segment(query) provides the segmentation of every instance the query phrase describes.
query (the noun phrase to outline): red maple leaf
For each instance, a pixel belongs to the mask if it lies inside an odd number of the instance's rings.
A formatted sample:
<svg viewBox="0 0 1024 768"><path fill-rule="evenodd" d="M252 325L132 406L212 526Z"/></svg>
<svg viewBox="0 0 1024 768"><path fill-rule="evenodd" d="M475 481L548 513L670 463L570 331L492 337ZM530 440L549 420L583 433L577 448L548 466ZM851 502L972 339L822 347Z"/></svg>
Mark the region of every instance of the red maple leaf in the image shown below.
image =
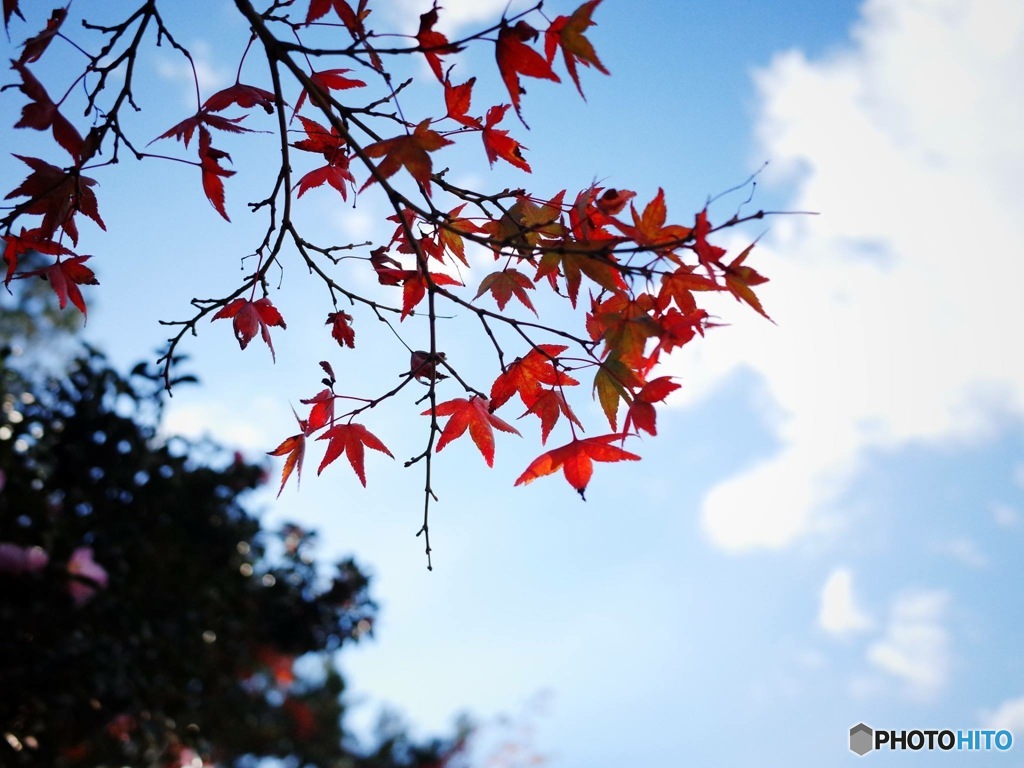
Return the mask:
<svg viewBox="0 0 1024 768"><path fill-rule="evenodd" d="M334 408L336 400L336 396L331 389L325 388L312 398L300 399L301 403L312 406L309 416L305 423L305 434L311 434L334 420Z"/></svg>
<svg viewBox="0 0 1024 768"><path fill-rule="evenodd" d="M553 427L557 422L562 413L578 427L583 431L583 426L570 407L561 391L554 389L542 389L530 405L528 409L520 418L524 417L529 414L533 414L540 418L542 431L541 436L544 445Z"/></svg>
<svg viewBox="0 0 1024 768"><path fill-rule="evenodd" d="M706 207L696 215L695 225L692 231L695 242L693 249L699 259L701 264L707 268L710 276L712 274L711 265L718 264L721 257L725 255L725 249L710 244L706 239L711 230L711 225L707 217Z"/></svg>
<svg viewBox="0 0 1024 768"><path fill-rule="evenodd" d="M381 452L393 458L393 455L377 437L363 426L357 423L334 425L317 440L329 440L328 446L322 461L318 469L318 475L327 466L345 452L352 467L363 486L367 486L364 467L364 446Z"/></svg>
<svg viewBox="0 0 1024 768"><path fill-rule="evenodd" d="M495 446L493 432L493 426L504 432L520 435L517 429L489 411L488 399L474 395L469 398L456 398L437 405L434 410L436 416L449 416L450 418L443 429L435 449L438 453L444 446L463 435L467 430L489 467L493 466L493 462ZM420 415L428 415L432 412L428 409Z"/></svg>
<svg viewBox="0 0 1024 768"><path fill-rule="evenodd" d="M503 18L496 44L496 59L500 74L509 92L512 104L521 120L520 97L525 91L518 80L520 75L560 82L559 77L553 71L549 62L535 50L526 44L526 41L537 39L538 31L521 19L513 26L508 26Z"/></svg>
<svg viewBox="0 0 1024 768"><path fill-rule="evenodd" d="M53 256L66 255L75 255L70 249L50 239L43 237L41 230L37 227L29 230L22 228L20 236L9 233L3 237L4 247L2 258L7 264L7 269L3 284L8 285L16 272L20 256L29 252L36 252Z"/></svg>
<svg viewBox="0 0 1024 768"><path fill-rule="evenodd" d="M299 181L297 197L301 197L307 190L322 186L325 183L341 193L343 200L347 200L347 192L348 186L354 186L355 179L346 166L339 165L326 165L305 174Z"/></svg>
<svg viewBox="0 0 1024 768"><path fill-rule="evenodd" d="M350 158L345 150L346 142L333 126L329 129L310 119L298 116L308 137L292 144L296 149L322 154L327 161L326 165L305 174L298 182L298 196L300 197L308 190L327 183L338 191L346 201L349 186L354 188L355 180L349 169Z"/></svg>
<svg viewBox="0 0 1024 768"><path fill-rule="evenodd" d="M300 150L322 154L328 162L333 163L339 153L343 154L347 144L334 127L328 128L312 120L302 116L298 116L308 137L292 144L292 146Z"/></svg>
<svg viewBox="0 0 1024 768"><path fill-rule="evenodd" d="M659 336L660 337L658 350L669 352L686 344L694 338L698 333L703 337L705 328L712 327L714 323L708 323L708 313L702 309L697 309L685 314L674 308L670 308L659 320L660 327Z"/></svg>
<svg viewBox="0 0 1024 768"><path fill-rule="evenodd" d="M345 0L311 0L306 20L306 25L324 16L332 9L354 37L360 38L366 36L361 23L367 12L362 9L366 4L364 0L358 4L362 15L358 15Z"/></svg>
<svg viewBox="0 0 1024 768"><path fill-rule="evenodd" d="M67 15L67 8L58 8L53 10L44 30L26 41L18 63L30 63L38 60L59 30ZM9 14L7 10L7 0L5 0L5 25ZM16 1L13 7L17 7Z"/></svg>
<svg viewBox="0 0 1024 768"><path fill-rule="evenodd" d="M83 176L76 170L65 171L37 158L13 155L30 166L33 172L14 190L6 195L5 199L21 196L32 198L24 209L26 213L43 215L43 220L39 228L41 238L51 238L58 228L62 228L75 245L78 241L78 230L74 220L74 214L81 212L98 224L103 229L107 229L99 215L96 198L91 189L97 182L91 178Z"/></svg>
<svg viewBox="0 0 1024 768"><path fill-rule="evenodd" d="M602 436L583 439L575 439L565 445L546 452L533 461L516 481L515 485L525 485L540 477L548 475L562 469L566 480L585 499L585 491L593 472L592 461L615 462L626 460L637 461L640 457L610 443L625 438L624 434L615 433Z"/></svg>
<svg viewBox="0 0 1024 768"><path fill-rule="evenodd" d="M247 109L256 106L262 107L266 113L271 114L278 100L273 93L257 87L243 84L236 82L235 84L216 93L207 99L203 105L202 110L213 112L221 111L234 104Z"/></svg>
<svg viewBox="0 0 1024 768"><path fill-rule="evenodd" d="M24 18L18 6L19 4L19 0L3 0L3 11L5 30L9 28L9 22L12 15L16 15L24 21Z"/></svg>
<svg viewBox="0 0 1024 768"><path fill-rule="evenodd" d="M591 19L592 13L601 0L590 0L577 8L570 17L558 16L551 24L545 34L545 52L548 63L552 62L558 48L562 49L563 56L566 67L581 96L583 95L575 63L580 62L587 66L593 66L601 72L607 75L608 71L600 61L590 41L585 37L584 32L595 23Z"/></svg>
<svg viewBox="0 0 1024 768"><path fill-rule="evenodd" d="M325 324L332 326L331 331L332 337L343 347L354 348L354 341L355 335L354 330L351 326L352 316L344 312L341 311L337 312L329 313Z"/></svg>
<svg viewBox="0 0 1024 768"><path fill-rule="evenodd" d="M76 160L81 160L84 141L78 131L59 111L57 106L50 98L45 89L22 62L12 62L12 67L22 76L22 85L18 87L32 101L23 107L21 117L14 127L19 128L31 128L42 131L50 129L57 143L67 151Z"/></svg>
<svg viewBox="0 0 1024 768"><path fill-rule="evenodd" d="M380 177L386 179L393 175L400 167L404 167L416 181L420 183L429 196L432 165L429 153L453 143L428 127L431 120L427 119L418 124L413 133L377 142L366 147L364 151L367 156L374 158L384 157L377 169L377 174L372 174L363 185L361 189L365 189Z"/></svg>
<svg viewBox="0 0 1024 768"><path fill-rule="evenodd" d="M285 329L286 325L281 315L268 298L264 297L254 302L247 299L235 299L220 310L211 320L233 317L233 326L235 335L241 349L245 349L256 333L258 329L263 339L269 346L275 362L276 358L269 331L270 326L279 326Z"/></svg>
<svg viewBox="0 0 1024 768"><path fill-rule="evenodd" d="M222 116L211 114L202 108L199 112L173 126L150 143L160 140L173 137L177 140L182 141L187 148L197 128L201 129L206 126L231 133L240 133L251 132L251 130L238 124L247 117L244 115L237 118L227 118Z"/></svg>
<svg viewBox="0 0 1024 768"><path fill-rule="evenodd" d="M85 316L86 312L86 306L78 285L82 284L97 285L98 281L90 268L83 266L83 262L92 257L85 255L62 260L59 256L53 265L17 275L20 279L32 276L40 276L49 281L52 288L58 297L60 309L64 309L69 301Z"/></svg>
<svg viewBox="0 0 1024 768"><path fill-rule="evenodd" d="M653 403L662 402L673 390L680 389L680 385L672 381L672 377L664 376L653 380L646 384L635 396L627 412L623 427L624 434L629 432L631 424L635 426L637 431L644 430L652 435L656 435L656 415Z"/></svg>
<svg viewBox="0 0 1024 768"><path fill-rule="evenodd" d="M494 126L500 123L510 105L501 105L490 108L486 114L482 134L483 141L489 162L492 167L495 160L500 158L529 173L531 168L522 155L523 146L517 141L511 138L508 131L495 128Z"/></svg>
<svg viewBox="0 0 1024 768"><path fill-rule="evenodd" d="M469 117L467 113L470 107L472 95L472 88L477 78L471 77L468 81L459 85L452 85L449 79L443 80L447 116L468 127L479 128L481 124L478 118Z"/></svg>
<svg viewBox="0 0 1024 768"><path fill-rule="evenodd" d="M423 273L417 270L409 270L410 274L404 279L403 294L403 306L400 321L411 314L413 309L424 297L428 288L428 279ZM445 274L429 272L429 281L436 285L462 285L457 279Z"/></svg>
<svg viewBox="0 0 1024 768"><path fill-rule="evenodd" d="M542 385L555 386L560 387L578 385L579 382L567 374L555 368L553 361L569 347L564 345L542 344L531 350L525 357L518 358L507 366L503 373L498 376L492 386L490 396L492 408L496 409L507 402L517 391L526 406L531 407L541 393Z"/></svg>
<svg viewBox="0 0 1024 768"><path fill-rule="evenodd" d="M332 90L345 90L358 87L365 87L366 83L362 80L347 78L343 75L352 70L345 68L340 68L310 73L310 79L314 87L324 94ZM307 97L307 90L302 90L293 111L293 118L299 110Z"/></svg>
<svg viewBox="0 0 1024 768"><path fill-rule="evenodd" d="M451 45L444 34L434 31L433 27L438 21L437 6L420 16L420 27L416 37L420 47L426 58L431 69L440 81L444 81L442 66L440 58L441 56L461 51L461 47Z"/></svg>
<svg viewBox="0 0 1024 768"><path fill-rule="evenodd" d="M199 153L203 187L208 199L218 213L226 220L230 221L225 209L224 185L222 179L234 175L234 171L226 170L220 166L220 160L225 159L230 160L230 154L212 147L212 137L210 133L203 125L199 127Z"/></svg>

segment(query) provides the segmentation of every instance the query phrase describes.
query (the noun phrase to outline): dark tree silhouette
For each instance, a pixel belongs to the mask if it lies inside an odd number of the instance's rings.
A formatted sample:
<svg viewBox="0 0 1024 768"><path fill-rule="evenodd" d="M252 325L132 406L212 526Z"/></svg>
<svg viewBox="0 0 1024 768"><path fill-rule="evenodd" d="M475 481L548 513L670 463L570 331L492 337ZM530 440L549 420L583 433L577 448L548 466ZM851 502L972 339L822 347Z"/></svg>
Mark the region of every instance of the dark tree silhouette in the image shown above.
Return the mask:
<svg viewBox="0 0 1024 768"><path fill-rule="evenodd" d="M360 748L342 728L344 686L333 653L371 634L376 608L369 594L367 577L351 559L327 569L312 556L313 535L293 525L271 536L242 504L246 493L265 481L265 469L215 447L158 435L160 383L139 367L131 378L120 377L92 350L75 361L66 377L36 382L0 361L0 733L0 765L92 765L175 766L206 760L218 765L250 765L259 757L276 756L295 766L411 767L447 765L462 746L460 738L413 745L400 728L390 728L375 746Z"/></svg>

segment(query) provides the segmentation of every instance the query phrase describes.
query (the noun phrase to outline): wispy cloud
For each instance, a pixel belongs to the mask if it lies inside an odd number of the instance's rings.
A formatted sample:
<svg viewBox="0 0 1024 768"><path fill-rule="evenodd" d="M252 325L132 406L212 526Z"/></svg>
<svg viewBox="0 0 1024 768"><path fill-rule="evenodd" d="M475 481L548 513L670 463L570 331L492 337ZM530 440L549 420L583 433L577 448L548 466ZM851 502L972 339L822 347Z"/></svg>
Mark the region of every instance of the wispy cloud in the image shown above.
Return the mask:
<svg viewBox="0 0 1024 768"><path fill-rule="evenodd" d="M189 61L174 51L158 59L156 65L157 73L166 80L183 85L183 97L189 105L195 102L195 85L197 81L203 99L231 82L232 74L230 70L218 64L214 57L214 49L208 42L200 40L193 43L189 48L195 70L193 75L193 67Z"/></svg>
<svg viewBox="0 0 1024 768"><path fill-rule="evenodd" d="M756 371L777 411L772 426L780 443L779 451L711 489L704 500L702 523L713 542L728 550L784 547L816 528L815 514L846 488L869 448L897 448L915 441L981 440L1007 419L1024 417L1024 357L1009 351L1007 334L1024 326L1024 305L1017 296L1024 279L1024 238L1018 213L1024 209L1024 143L1011 126L1024 125L1024 99L1020 99L1020 73L1024 71L1024 6L1014 0L920 1L868 0L847 48L815 62L796 51L781 54L757 76L761 97L757 127L762 155L772 159L772 178L795 184L790 207L822 211L822 216L776 219L756 264L773 279L760 292L778 327L751 319L716 333L706 352L679 361L690 403L715 389L723 378L745 367Z"/></svg>
<svg viewBox="0 0 1024 768"><path fill-rule="evenodd" d="M1024 696L1017 698L1005 700L998 705L995 710L983 714L981 718L982 724L986 729L1000 730L1005 729L1017 734L1024 732Z"/></svg>
<svg viewBox="0 0 1024 768"><path fill-rule="evenodd" d="M900 595L893 600L882 637L867 648L867 661L876 669L899 682L907 693L918 698L931 698L942 690L948 681L951 665L950 639L946 624L950 598L946 592L939 590L910 592Z"/></svg>
<svg viewBox="0 0 1024 768"><path fill-rule="evenodd" d="M501 18L502 13L508 8L510 14L524 9L530 5L522 0L442 0L439 4L438 23L436 29L450 35L458 35L476 31L474 27L482 28L491 25ZM431 0L399 0L391 5L390 12L394 21L405 25L405 32L413 33L418 29L419 15L428 11L434 6Z"/></svg>
<svg viewBox="0 0 1024 768"><path fill-rule="evenodd" d="M867 630L872 626L872 622L865 612L858 605L853 592L853 575L849 568L841 567L833 570L826 580L821 593L818 624L825 631L836 636L846 636Z"/></svg>

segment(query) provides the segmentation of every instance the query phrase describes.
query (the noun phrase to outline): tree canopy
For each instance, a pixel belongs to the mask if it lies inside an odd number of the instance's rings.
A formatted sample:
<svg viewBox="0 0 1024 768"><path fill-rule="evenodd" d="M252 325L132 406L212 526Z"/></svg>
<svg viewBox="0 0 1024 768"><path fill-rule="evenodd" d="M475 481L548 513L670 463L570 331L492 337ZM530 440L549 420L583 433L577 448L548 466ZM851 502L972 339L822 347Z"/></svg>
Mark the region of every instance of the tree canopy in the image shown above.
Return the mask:
<svg viewBox="0 0 1024 768"><path fill-rule="evenodd" d="M366 575L351 558L329 566L314 557L315 535L296 524L268 532L244 504L246 494L266 480L265 470L211 444L197 445L159 432L160 383L140 366L129 379L118 375L97 352L78 357L66 376L44 381L28 379L0 361L0 686L0 765L245 766L264 756L286 759L288 765L357 768L408 768L449 765L462 748L464 734L417 744L392 723L373 745L361 744L343 728L344 683L337 666L337 652L372 634L376 610Z"/></svg>

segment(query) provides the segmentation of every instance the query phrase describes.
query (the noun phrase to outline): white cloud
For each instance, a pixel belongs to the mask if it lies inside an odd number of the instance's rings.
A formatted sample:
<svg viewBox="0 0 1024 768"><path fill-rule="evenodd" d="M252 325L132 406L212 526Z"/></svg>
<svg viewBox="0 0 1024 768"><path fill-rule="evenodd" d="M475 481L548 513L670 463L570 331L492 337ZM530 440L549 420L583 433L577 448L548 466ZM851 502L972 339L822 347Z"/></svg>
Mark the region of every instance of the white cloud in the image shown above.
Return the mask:
<svg viewBox="0 0 1024 768"><path fill-rule="evenodd" d="M898 680L912 696L929 699L942 690L948 680L951 663L949 633L945 626L948 610L949 596L945 591L935 590L906 593L894 599L882 637L867 648L867 661L887 676Z"/></svg>
<svg viewBox="0 0 1024 768"><path fill-rule="evenodd" d="M437 29L448 35L451 40L453 35L470 33L476 31L476 27L484 28L499 21L506 8L510 8L509 15L524 9L528 4L522 0L440 0ZM418 28L420 14L429 11L433 4L431 0L399 0L390 6L394 22L404 23L407 32L415 32Z"/></svg>
<svg viewBox="0 0 1024 768"><path fill-rule="evenodd" d="M778 217L750 263L772 279L758 290L777 327L749 315L713 336L707 349L684 353L677 362L690 403L715 390L722 378L746 366L757 372L776 411L772 425L781 444L777 453L708 491L701 515L706 532L719 547L732 550L784 547L817 527L816 514L845 486L869 448L897 448L911 442L982 439L1010 417L1024 417L1024 357L1014 353L1016 329L1023 328L1024 241L1019 214L1024 208L1024 145L1015 126L1024 125L1024 100L1020 96L1020 73L1024 71L1024 6L1013 0L867 0L848 48L812 62L799 52L780 53L757 77L761 98L757 127L762 156L772 159L772 177L796 183L790 208L822 211L821 217ZM737 305L730 303L725 318L738 317Z"/></svg>
<svg viewBox="0 0 1024 768"><path fill-rule="evenodd" d="M214 49L209 43L201 40L191 44L190 51L195 70L193 76L193 66L176 51L158 59L157 64L157 73L166 80L181 83L185 86L183 96L187 104L195 106L195 85L198 81L201 96L203 100L225 86L231 81L232 75L230 71L218 65L214 60Z"/></svg>
<svg viewBox="0 0 1024 768"><path fill-rule="evenodd" d="M984 728L988 729L999 730L1005 729L1017 734L1024 732L1024 697L1002 701L994 711L984 713L981 719Z"/></svg>
<svg viewBox="0 0 1024 768"><path fill-rule="evenodd" d="M1015 483L1020 487L1024 488L1024 462L1022 462L1017 464L1013 471L1013 478Z"/></svg>
<svg viewBox="0 0 1024 768"><path fill-rule="evenodd" d="M219 443L229 447L253 450L263 455L274 439L261 424L245 418L243 414L264 413L271 409L271 402L264 399L238 408L238 416L225 412L223 406L213 403L195 402L179 405L172 402L165 413L160 430L166 435L177 435L196 440L206 437L212 437Z"/></svg>
<svg viewBox="0 0 1024 768"><path fill-rule="evenodd" d="M938 544L936 548L939 553L946 555L966 566L978 569L986 567L989 561L987 556L981 550L974 540L966 538L957 538Z"/></svg>
<svg viewBox="0 0 1024 768"><path fill-rule="evenodd" d="M1004 528L1010 528L1014 527L1020 523L1021 516L1019 512L1009 505L1001 503L997 503L992 506L992 511L993 519L997 526Z"/></svg>
<svg viewBox="0 0 1024 768"><path fill-rule="evenodd" d="M818 621L819 626L828 633L841 636L853 634L870 628L872 623L870 619L857 604L853 593L852 573L849 568L841 567L833 570L827 578L822 590Z"/></svg>

